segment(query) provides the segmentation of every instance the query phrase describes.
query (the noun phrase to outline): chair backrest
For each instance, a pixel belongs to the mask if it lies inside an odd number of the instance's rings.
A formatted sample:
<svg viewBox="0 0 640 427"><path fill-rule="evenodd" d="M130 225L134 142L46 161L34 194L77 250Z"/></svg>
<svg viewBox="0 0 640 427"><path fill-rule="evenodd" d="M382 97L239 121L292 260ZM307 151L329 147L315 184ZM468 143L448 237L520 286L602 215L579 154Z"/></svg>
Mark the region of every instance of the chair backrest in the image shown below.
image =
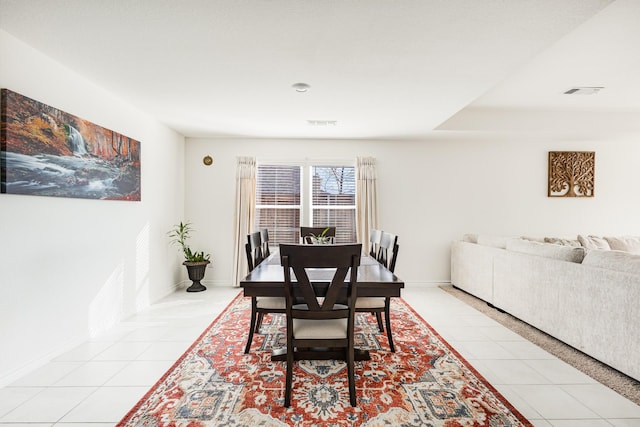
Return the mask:
<svg viewBox="0 0 640 427"><path fill-rule="evenodd" d="M262 244L262 254L264 258L266 258L270 255L269 240L269 236L268 229L266 228L262 228L260 229L260 233Z"/></svg>
<svg viewBox="0 0 640 427"><path fill-rule="evenodd" d="M245 246L249 270L250 272L258 265L263 261L264 257L262 251L262 246L261 235L259 231L247 235L247 242Z"/></svg>
<svg viewBox="0 0 640 427"><path fill-rule="evenodd" d="M369 242L370 248L369 255L372 257L377 258L379 249L380 242L382 234L382 231L377 229L371 229L370 231Z"/></svg>
<svg viewBox="0 0 640 427"><path fill-rule="evenodd" d="M295 318L318 319L345 318L353 315L357 293L357 270L360 263L362 244L328 245L298 245L280 244L281 263L284 269L285 285L285 294L288 319ZM317 275L317 269L327 269L333 273L333 277L325 291L320 292L318 288L314 288L309 278L307 269L313 269ZM347 306L338 302L344 303L344 294L346 286ZM294 276L296 281L291 281ZM345 283L348 273L349 277Z"/></svg>
<svg viewBox="0 0 640 427"><path fill-rule="evenodd" d="M380 263L386 267L392 272L395 270L395 267L399 245L397 244L398 236L394 234L383 231L381 237L380 241L378 254L377 259Z"/></svg>
<svg viewBox="0 0 640 427"><path fill-rule="evenodd" d="M325 227L302 227L301 225L300 229L301 243L307 244L311 244L315 243L314 236L319 236L323 234L327 238L325 243L334 243L336 234L336 227L327 226Z"/></svg>

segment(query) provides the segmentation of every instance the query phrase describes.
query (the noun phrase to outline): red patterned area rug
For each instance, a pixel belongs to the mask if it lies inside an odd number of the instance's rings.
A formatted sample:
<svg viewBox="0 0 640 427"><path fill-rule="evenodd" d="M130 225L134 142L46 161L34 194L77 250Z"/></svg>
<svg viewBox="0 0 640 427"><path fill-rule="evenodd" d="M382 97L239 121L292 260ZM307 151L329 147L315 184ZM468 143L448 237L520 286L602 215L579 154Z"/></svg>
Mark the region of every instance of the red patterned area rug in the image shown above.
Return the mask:
<svg viewBox="0 0 640 427"><path fill-rule="evenodd" d="M379 333L373 316L358 313L356 347L370 349L372 360L355 363L357 407L350 407L346 365L340 361L296 361L291 407L283 408L285 373L285 362L271 362L271 348L286 346L284 315L266 316L260 334L255 334L250 354L244 354L250 314L250 299L238 295L189 349L125 417L117 426L169 426L182 427L215 426L447 426L489 427L532 426L524 418L402 299L392 299L392 321L396 353L390 353L385 334Z"/></svg>

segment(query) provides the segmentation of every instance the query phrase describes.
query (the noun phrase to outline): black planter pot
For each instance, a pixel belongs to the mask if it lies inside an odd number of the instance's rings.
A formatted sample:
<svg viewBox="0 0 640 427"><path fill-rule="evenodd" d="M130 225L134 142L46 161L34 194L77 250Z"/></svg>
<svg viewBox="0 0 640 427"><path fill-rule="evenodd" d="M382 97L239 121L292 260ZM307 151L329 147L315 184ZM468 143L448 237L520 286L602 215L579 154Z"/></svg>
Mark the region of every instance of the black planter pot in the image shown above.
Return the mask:
<svg viewBox="0 0 640 427"><path fill-rule="evenodd" d="M187 292L200 292L206 290L207 288L199 282L205 277L206 268L210 261L194 262L190 262L186 261L182 263L186 266L188 271L188 275L190 280L191 280L193 284L186 289Z"/></svg>

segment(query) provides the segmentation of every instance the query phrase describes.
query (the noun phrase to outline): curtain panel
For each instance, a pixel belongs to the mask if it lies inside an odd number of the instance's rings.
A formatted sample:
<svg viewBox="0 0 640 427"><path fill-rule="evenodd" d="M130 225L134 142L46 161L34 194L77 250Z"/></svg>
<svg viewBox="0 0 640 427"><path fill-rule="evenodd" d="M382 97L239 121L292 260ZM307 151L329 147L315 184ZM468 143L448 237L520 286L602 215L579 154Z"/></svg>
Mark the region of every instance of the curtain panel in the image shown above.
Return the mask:
<svg viewBox="0 0 640 427"><path fill-rule="evenodd" d="M256 161L254 157L238 157L237 162L236 185L236 191L234 245L234 252L233 285L239 287L239 282L248 272L248 266L246 257L245 246L247 242L247 236L253 228L255 215L256 173Z"/></svg>
<svg viewBox="0 0 640 427"><path fill-rule="evenodd" d="M357 241L362 242L364 253L369 253L369 233L371 229L378 229L378 217L376 175L376 159L372 157L357 157L356 162L356 186L356 215Z"/></svg>

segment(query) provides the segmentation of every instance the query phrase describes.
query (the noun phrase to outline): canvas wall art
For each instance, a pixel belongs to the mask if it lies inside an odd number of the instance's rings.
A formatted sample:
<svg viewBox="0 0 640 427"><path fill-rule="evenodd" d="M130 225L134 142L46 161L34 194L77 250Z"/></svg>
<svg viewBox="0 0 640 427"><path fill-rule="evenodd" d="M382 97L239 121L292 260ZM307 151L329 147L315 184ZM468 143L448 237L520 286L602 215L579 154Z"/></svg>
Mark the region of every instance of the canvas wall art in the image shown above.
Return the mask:
<svg viewBox="0 0 640 427"><path fill-rule="evenodd" d="M13 194L115 200L137 201L141 200L141 181L140 142L95 124L7 89L1 89L0 131L1 193Z"/></svg>

